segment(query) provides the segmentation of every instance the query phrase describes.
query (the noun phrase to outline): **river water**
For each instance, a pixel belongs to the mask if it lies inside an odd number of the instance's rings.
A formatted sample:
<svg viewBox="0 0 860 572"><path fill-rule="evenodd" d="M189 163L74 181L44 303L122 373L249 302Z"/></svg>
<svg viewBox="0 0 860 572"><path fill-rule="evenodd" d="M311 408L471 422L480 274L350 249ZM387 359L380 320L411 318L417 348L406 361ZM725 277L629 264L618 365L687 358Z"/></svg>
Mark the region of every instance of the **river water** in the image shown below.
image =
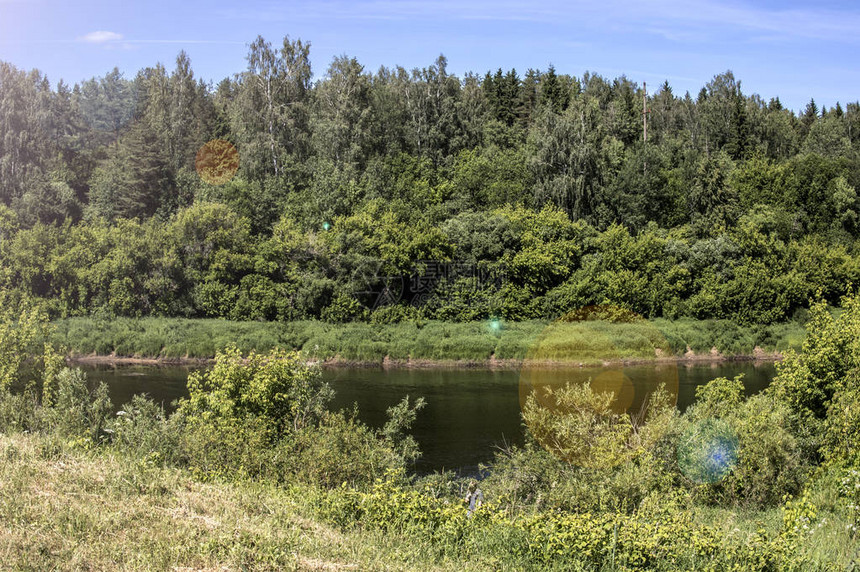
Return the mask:
<svg viewBox="0 0 860 572"><path fill-rule="evenodd" d="M520 416L521 371L513 370L462 369L420 369L345 368L323 370L323 378L336 390L333 408L358 407L360 419L374 427L381 427L386 419L386 409L398 403L405 396L425 398L427 405L419 414L412 432L424 453L415 468L421 474L445 469L474 474L480 464L490 462L499 448L509 444L522 445L525 433ZM747 393L752 394L767 386L776 371L773 363L724 362L716 364L652 365L627 366L618 370L640 396L667 379L682 411L694 400L696 387L716 377L732 377L743 373ZM114 405L126 403L134 393L145 393L169 408L172 401L187 395L186 380L192 367L121 366L84 366L91 380L107 382ZM554 369L546 374L551 383L582 382L608 377L606 368Z"/></svg>

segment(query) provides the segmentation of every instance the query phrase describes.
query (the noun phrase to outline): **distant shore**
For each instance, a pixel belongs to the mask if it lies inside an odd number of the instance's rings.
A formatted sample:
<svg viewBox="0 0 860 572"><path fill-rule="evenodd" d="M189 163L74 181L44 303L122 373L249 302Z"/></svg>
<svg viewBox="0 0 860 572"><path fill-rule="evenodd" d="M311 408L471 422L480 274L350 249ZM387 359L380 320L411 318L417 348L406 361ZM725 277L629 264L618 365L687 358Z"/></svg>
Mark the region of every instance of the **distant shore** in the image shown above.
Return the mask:
<svg viewBox="0 0 860 572"><path fill-rule="evenodd" d="M329 367L518 369L524 367L570 367L607 365L717 363L732 360L778 361L786 350L799 348L806 334L802 324L795 322L766 325L741 325L728 320L643 320L619 323L600 321L562 322L535 321L458 323L434 321L379 324L357 322L336 324L314 321L278 322L236 322L223 320L167 318L72 318L54 321L54 341L76 363L116 365L206 365L224 348L234 346L244 353L267 352L276 347L304 352L307 360Z"/></svg>
<svg viewBox="0 0 860 572"><path fill-rule="evenodd" d="M309 360L325 368L369 368L392 369L473 369L510 370L527 368L542 369L555 369L585 367L623 367L641 365L675 365L682 366L702 364L716 364L730 362L750 362L771 363L783 360L783 353L759 351L749 355L739 355L725 356L708 352L700 355L690 352L682 356L617 359L584 362L572 360L562 360L498 359L474 360L391 359L386 356L382 361L364 361L345 359L335 357L322 360ZM143 357L89 354L91 355L68 355L67 360L73 364L103 366L204 367L214 362L214 357Z"/></svg>

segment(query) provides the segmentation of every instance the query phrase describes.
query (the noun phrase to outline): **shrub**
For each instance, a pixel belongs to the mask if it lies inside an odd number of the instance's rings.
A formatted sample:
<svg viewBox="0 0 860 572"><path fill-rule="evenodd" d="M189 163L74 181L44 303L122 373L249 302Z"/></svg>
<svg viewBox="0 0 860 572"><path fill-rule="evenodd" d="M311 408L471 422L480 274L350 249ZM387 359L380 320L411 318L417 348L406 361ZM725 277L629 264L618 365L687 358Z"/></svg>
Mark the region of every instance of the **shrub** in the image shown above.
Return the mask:
<svg viewBox="0 0 860 572"><path fill-rule="evenodd" d="M787 406L768 392L744 399L742 376L732 379L718 378L696 389L697 402L689 408L681 420L682 437L677 441L679 469L692 484L692 490L706 501L749 505L759 507L778 504L784 495L797 492L811 469L810 460L793 432L794 416Z"/></svg>
<svg viewBox="0 0 860 572"><path fill-rule="evenodd" d="M533 509L545 511L560 510L579 512L633 512L647 497L668 492L672 485L672 476L664 459L655 452L644 452L625 462L613 467L591 468L571 466L561 461L543 449L531 443L522 448L512 448L497 455L490 474L485 481L485 490L492 491L500 506L510 511Z"/></svg>
<svg viewBox="0 0 860 572"><path fill-rule="evenodd" d="M307 427L284 439L275 447L274 456L277 460L275 465L278 474L272 476L277 480L287 480L294 479L328 488L335 487L345 483L352 487L362 487L381 477L385 471L398 465L397 453L386 443L380 440L375 432L356 419L357 411L328 412L323 415L318 425Z"/></svg>
<svg viewBox="0 0 860 572"><path fill-rule="evenodd" d="M34 379L41 381L47 362L51 362L54 354L47 343L50 333L47 316L38 305L27 299L16 299L8 292L0 287L0 391L5 391L23 382L22 376L25 364L29 359L35 362L29 365Z"/></svg>
<svg viewBox="0 0 860 572"><path fill-rule="evenodd" d="M592 468L614 467L653 447L666 431L674 414L674 408L669 403L669 395L662 386L649 397L642 419L638 419L619 411L614 392L596 393L588 384L574 385L568 384L564 387L556 389L550 386L539 387L528 396L523 411L523 418L535 440L560 459L571 465Z"/></svg>
<svg viewBox="0 0 860 572"><path fill-rule="evenodd" d="M178 458L181 464L185 465L196 478L203 480L219 479L229 481L258 478L269 474L273 459L270 432L265 420L257 417L243 418L234 418L207 416L203 419L193 417L185 418L180 410L172 417L180 416L175 420L181 429L178 451Z"/></svg>
<svg viewBox="0 0 860 572"><path fill-rule="evenodd" d="M124 404L108 424L108 431L112 437L113 444L123 452L141 458L152 458L167 464L177 460L181 432L182 428L177 423L181 416L167 417L163 408L145 395L134 395L129 403Z"/></svg>
<svg viewBox="0 0 860 572"><path fill-rule="evenodd" d="M784 361L777 365L777 374L772 385L773 389L789 406L794 411L798 412L805 420L824 419L834 394L845 388L850 372L860 370L860 346L856 343L860 335L860 298L852 294L843 300L843 311L837 318L832 315L823 301L812 305L807 326L808 333L800 352L787 351Z"/></svg>
<svg viewBox="0 0 860 572"><path fill-rule="evenodd" d="M423 397L419 397L410 408L409 397L407 396L397 404L387 409L388 420L380 432L386 442L392 449L400 464L412 463L420 457L420 451L417 443L409 432L417 417L417 413L425 407L426 403Z"/></svg>
<svg viewBox="0 0 860 572"><path fill-rule="evenodd" d="M374 310L370 316L370 322L373 324L393 324L408 321L419 321L421 317L421 313L415 306L400 304L383 306Z"/></svg>
<svg viewBox="0 0 860 572"><path fill-rule="evenodd" d="M331 323L342 323L362 320L366 318L367 312L356 299L350 296L344 295L339 295L334 298L330 304L322 310L320 317L323 321Z"/></svg>
<svg viewBox="0 0 860 572"><path fill-rule="evenodd" d="M300 353L276 349L267 354L259 354L253 351L245 359L237 348L233 347L216 354L215 364L211 370L193 372L188 379L189 398L180 403L179 410L189 423L204 423L214 419L226 422L258 419L262 430L273 439L290 430L298 430L315 422L320 417L332 395L330 388L320 380L319 370L305 363Z"/></svg>
<svg viewBox="0 0 860 572"><path fill-rule="evenodd" d="M89 388L86 374L80 369L65 368L57 375L57 390L55 403L50 407L45 407L42 411L47 426L58 434L68 437L86 439L94 443L102 441L106 435L107 420L113 408L108 395L107 384L101 383L94 389Z"/></svg>
<svg viewBox="0 0 860 572"><path fill-rule="evenodd" d="M825 430L822 451L827 460L833 462L843 462L850 466L860 469L860 371L856 370L850 374L845 388L838 390L831 401L825 423Z"/></svg>
<svg viewBox="0 0 860 572"><path fill-rule="evenodd" d="M0 433L32 431L38 428L38 413L39 403L36 393L31 391L14 393L9 391L0 391Z"/></svg>

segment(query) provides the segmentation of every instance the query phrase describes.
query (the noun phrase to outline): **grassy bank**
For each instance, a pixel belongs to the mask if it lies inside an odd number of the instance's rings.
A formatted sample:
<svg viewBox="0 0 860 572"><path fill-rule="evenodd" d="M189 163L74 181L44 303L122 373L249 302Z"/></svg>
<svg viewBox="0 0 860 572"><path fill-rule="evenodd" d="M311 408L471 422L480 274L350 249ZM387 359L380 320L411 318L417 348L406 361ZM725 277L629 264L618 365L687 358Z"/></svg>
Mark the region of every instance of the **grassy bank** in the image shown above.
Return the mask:
<svg viewBox="0 0 860 572"><path fill-rule="evenodd" d="M384 537L372 531L343 533L307 515L308 509L301 504L301 494L271 486L239 483L211 484L196 482L180 470L163 468L109 453L75 449L43 435L0 436L0 566L2 570L349 570L428 569L428 557L396 537ZM460 570L466 564L441 560L433 564L440 569Z"/></svg>
<svg viewBox="0 0 860 572"><path fill-rule="evenodd" d="M470 521L464 517L465 507L436 500L421 493L404 491L360 493L348 490L323 491L304 485L284 487L242 481L201 483L186 472L107 450L76 447L49 435L0 435L0 568L15 570L517 570L643 569L664 570L694 567L701 570L777 568L797 570L850 568L854 551L843 521L832 515L798 542L784 531L782 510L738 511L719 509L642 509L638 515L557 515L548 513L509 517L489 507Z"/></svg>
<svg viewBox="0 0 860 572"><path fill-rule="evenodd" d="M623 323L596 321L561 323L534 321L511 323L474 322L468 323L428 322L381 325L364 323L332 324L316 321L280 322L236 322L221 320L196 320L169 318L114 319L72 318L56 322L55 341L76 356L90 355L166 359L203 359L213 357L217 351L231 344L246 352L251 350L266 351L274 347L304 350L312 357L324 360L378 364L387 358L393 362L487 362L491 360L510 360L516 362L528 358L551 362L598 363L608 360L652 360L660 357L695 358L760 356L799 347L805 333L803 326L797 322L760 326L743 326L728 320L660 320Z"/></svg>

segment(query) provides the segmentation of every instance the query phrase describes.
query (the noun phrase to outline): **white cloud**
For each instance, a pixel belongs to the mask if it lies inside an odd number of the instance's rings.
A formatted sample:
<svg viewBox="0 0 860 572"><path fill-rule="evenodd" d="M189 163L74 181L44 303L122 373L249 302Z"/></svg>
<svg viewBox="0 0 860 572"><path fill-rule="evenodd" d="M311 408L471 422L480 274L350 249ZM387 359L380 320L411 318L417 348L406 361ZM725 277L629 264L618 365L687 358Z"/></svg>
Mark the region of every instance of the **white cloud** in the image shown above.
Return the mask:
<svg viewBox="0 0 860 572"><path fill-rule="evenodd" d="M118 41L123 39L123 35L121 34L109 31L93 31L77 39L80 41L88 43L99 44Z"/></svg>

